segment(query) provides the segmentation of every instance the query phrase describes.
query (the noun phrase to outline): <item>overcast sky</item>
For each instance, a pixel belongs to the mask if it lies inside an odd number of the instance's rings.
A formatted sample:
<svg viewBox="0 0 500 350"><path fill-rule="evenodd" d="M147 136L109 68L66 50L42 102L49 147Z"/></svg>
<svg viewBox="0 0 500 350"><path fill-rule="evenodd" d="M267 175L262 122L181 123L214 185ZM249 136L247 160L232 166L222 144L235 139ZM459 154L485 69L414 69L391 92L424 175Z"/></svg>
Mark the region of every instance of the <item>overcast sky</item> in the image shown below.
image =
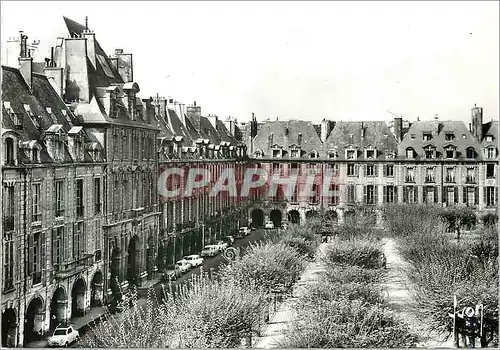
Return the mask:
<svg viewBox="0 0 500 350"><path fill-rule="evenodd" d="M392 120L389 110L411 120L432 118L437 113L442 120L454 119L469 122L470 108L475 104L484 108L485 120L498 119L499 73L499 6L497 1L479 2L344 2L185 2L74 2L8 2L1 3L2 44L21 29L32 39L39 39L43 55L49 57L49 48L60 34L67 36L63 15L83 24L86 15L101 45L110 56L117 47L134 54L134 79L140 85L142 97L158 94L172 97L189 104L196 100L204 115L234 116L247 121L253 111L260 120L266 118L318 120L325 118L337 120Z"/></svg>

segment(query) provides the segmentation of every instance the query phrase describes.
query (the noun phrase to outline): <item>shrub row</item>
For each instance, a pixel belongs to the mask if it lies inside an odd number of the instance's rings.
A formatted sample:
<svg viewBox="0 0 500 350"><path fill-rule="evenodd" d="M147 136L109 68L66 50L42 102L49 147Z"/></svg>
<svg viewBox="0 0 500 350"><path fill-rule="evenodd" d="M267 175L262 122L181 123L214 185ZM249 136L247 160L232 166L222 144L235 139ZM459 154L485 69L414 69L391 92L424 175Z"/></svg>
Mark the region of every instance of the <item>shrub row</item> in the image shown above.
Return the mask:
<svg viewBox="0 0 500 350"><path fill-rule="evenodd" d="M483 341L492 341L498 343L498 305L498 233L495 227L487 226L480 228L477 233L472 236L477 238L463 238L457 241L445 233L450 227L450 215L443 215L442 211L422 206L410 206L400 205L386 208L386 222L389 230L397 239L399 249L404 258L411 263L407 273L415 288L414 294L422 313L431 316L431 327L444 335L449 336L452 329L452 319L448 314L453 314L453 296L457 295L459 307L472 306L483 303L486 323L491 321L497 326L489 327L491 331Z"/></svg>
<svg viewBox="0 0 500 350"><path fill-rule="evenodd" d="M308 226L294 227L277 235L270 235L268 241L250 245L241 257L232 263L221 267L215 278L210 278L206 275L193 277L190 283L184 285L174 297L166 291L167 302L156 300L154 291L150 290L146 306L128 307L120 314L115 317L106 316L107 320L91 328L91 332L81 340L80 345L84 347L129 347L152 348L162 347L191 348L231 348L238 347L244 339L248 339L258 331L263 314L268 311L268 290L283 286L289 287L297 280L305 265L306 259L312 255L319 243L318 237L311 232Z"/></svg>
<svg viewBox="0 0 500 350"><path fill-rule="evenodd" d="M340 227L336 238L326 251L324 259L326 270L320 282L312 286L300 300L298 306L299 317L292 323L287 332L284 347L294 347L340 348L347 347L402 347L411 346L416 343L416 336L386 307L380 280L383 275L384 258L381 242L374 230L354 224Z"/></svg>

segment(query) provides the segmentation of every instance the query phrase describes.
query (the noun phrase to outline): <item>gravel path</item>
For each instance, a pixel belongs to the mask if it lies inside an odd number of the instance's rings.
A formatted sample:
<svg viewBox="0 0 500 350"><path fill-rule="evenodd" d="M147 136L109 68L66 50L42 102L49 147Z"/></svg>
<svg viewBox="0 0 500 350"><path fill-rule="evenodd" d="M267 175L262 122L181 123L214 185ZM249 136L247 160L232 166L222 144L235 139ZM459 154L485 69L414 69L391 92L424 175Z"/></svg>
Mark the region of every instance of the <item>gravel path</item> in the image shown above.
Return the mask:
<svg viewBox="0 0 500 350"><path fill-rule="evenodd" d="M408 263L402 258L397 250L396 242L391 238L384 238L384 250L387 260L387 274L382 285L386 290L389 307L399 314L403 320L407 322L412 330L420 336L420 342L416 347L439 348L450 348L454 347L451 337L448 341L444 342L426 326L426 320L419 313L413 297L410 292L411 283L408 279L404 270L408 267Z"/></svg>

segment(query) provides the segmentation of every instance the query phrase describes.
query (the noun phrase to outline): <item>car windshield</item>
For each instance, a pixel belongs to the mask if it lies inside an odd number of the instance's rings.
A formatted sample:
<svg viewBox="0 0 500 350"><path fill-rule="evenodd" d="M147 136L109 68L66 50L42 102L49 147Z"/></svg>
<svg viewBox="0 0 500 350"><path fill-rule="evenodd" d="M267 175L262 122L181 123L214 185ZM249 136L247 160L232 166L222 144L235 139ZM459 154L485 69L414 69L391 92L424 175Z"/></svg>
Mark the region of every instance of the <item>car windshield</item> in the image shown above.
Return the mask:
<svg viewBox="0 0 500 350"><path fill-rule="evenodd" d="M189 256L188 257L184 257L185 260L191 260L194 258Z"/></svg>
<svg viewBox="0 0 500 350"><path fill-rule="evenodd" d="M66 329L57 329L54 331L54 335L66 335Z"/></svg>

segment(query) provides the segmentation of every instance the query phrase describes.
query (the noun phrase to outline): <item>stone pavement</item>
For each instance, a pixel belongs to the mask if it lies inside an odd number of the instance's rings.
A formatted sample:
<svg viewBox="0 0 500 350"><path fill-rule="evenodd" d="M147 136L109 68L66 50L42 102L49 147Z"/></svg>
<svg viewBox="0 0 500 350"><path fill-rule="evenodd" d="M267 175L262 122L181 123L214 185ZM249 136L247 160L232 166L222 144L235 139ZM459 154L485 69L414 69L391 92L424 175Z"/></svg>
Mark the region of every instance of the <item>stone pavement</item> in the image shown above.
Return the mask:
<svg viewBox="0 0 500 350"><path fill-rule="evenodd" d="M319 246L315 260L309 263L302 274L300 279L293 287L292 297L289 298L282 303L280 305L277 311L271 319L269 324L260 337L256 339L255 348L276 348L283 347L284 333L289 323L294 320L296 316L295 309L295 304L308 288L312 284L319 280L320 276L325 270L325 266L321 259L328 244L329 243L323 243Z"/></svg>

